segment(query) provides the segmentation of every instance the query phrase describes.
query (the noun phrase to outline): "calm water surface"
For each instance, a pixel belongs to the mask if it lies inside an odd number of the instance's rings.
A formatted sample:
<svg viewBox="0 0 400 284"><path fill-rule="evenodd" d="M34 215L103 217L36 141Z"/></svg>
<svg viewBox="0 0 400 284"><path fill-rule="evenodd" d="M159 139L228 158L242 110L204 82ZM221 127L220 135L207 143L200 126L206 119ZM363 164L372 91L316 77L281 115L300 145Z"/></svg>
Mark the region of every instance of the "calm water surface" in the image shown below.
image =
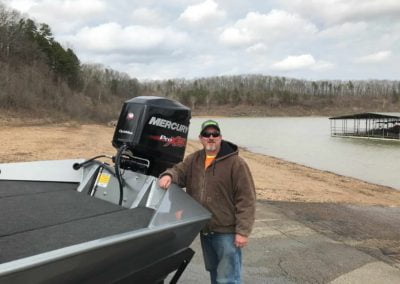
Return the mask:
<svg viewBox="0 0 400 284"><path fill-rule="evenodd" d="M297 118L214 118L220 123L224 139L229 140L252 151L265 154L319 169L326 170L346 176L350 176L370 182L390 186L400 190L400 142L381 141L361 139L339 138L330 137L330 123L327 117L305 117ZM192 139L197 139L200 125L204 118L192 118L190 127L189 136Z"/></svg>

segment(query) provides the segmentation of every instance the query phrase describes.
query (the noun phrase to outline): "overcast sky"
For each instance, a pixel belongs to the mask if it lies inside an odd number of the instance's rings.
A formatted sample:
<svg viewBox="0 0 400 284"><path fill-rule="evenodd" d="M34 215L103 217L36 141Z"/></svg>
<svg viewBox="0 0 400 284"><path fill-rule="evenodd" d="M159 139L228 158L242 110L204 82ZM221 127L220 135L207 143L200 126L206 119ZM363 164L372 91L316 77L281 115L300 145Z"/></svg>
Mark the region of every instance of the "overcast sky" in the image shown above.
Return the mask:
<svg viewBox="0 0 400 284"><path fill-rule="evenodd" d="M74 50L83 63L98 63L140 79L196 78L223 75L252 74L277 75L309 80L330 79L351 80L358 79L381 79L400 80L400 0L204 0L109 0L0 0L6 4L38 22L49 24L57 41Z"/></svg>

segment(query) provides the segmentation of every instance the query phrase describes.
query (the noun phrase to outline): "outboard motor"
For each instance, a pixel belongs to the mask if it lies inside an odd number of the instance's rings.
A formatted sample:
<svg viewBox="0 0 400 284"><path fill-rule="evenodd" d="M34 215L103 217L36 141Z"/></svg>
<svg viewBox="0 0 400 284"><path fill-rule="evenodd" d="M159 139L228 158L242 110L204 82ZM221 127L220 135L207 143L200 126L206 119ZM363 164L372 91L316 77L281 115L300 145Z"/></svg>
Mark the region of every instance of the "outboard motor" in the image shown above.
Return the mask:
<svg viewBox="0 0 400 284"><path fill-rule="evenodd" d="M176 101L161 97L149 96L141 96L125 101L120 114L120 116L113 136L112 145L119 150L114 161L120 168L158 177L159 174L168 168L183 160L187 139L191 114L190 109Z"/></svg>

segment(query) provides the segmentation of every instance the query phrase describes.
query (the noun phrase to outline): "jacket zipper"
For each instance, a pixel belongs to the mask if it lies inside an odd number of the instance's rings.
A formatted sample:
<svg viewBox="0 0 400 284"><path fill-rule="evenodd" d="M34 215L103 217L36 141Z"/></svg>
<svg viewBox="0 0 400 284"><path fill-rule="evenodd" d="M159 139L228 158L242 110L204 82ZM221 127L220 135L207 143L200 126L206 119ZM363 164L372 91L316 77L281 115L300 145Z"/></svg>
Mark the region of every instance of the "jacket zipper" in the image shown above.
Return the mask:
<svg viewBox="0 0 400 284"><path fill-rule="evenodd" d="M206 173L207 169L204 170L203 179L203 184L201 193L200 197L201 203L205 204L203 203L205 203L204 200L204 195L206 184Z"/></svg>
<svg viewBox="0 0 400 284"><path fill-rule="evenodd" d="M214 177L214 175L216 160L215 160L205 169L204 170L203 181L203 185L200 197L201 203L205 204L204 195L205 195L206 187L206 176L207 170L211 168L212 166L213 175Z"/></svg>

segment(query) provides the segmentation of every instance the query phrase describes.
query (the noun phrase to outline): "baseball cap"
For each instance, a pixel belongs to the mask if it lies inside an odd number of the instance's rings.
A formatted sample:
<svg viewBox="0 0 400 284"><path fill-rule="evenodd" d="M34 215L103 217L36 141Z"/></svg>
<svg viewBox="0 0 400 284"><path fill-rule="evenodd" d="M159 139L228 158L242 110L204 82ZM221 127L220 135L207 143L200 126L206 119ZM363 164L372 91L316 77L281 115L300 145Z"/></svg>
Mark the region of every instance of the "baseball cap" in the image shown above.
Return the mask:
<svg viewBox="0 0 400 284"><path fill-rule="evenodd" d="M219 131L220 131L220 130L219 126L217 122L213 120L207 120L203 122L201 126L201 130L200 133L201 133L208 127L213 127Z"/></svg>

